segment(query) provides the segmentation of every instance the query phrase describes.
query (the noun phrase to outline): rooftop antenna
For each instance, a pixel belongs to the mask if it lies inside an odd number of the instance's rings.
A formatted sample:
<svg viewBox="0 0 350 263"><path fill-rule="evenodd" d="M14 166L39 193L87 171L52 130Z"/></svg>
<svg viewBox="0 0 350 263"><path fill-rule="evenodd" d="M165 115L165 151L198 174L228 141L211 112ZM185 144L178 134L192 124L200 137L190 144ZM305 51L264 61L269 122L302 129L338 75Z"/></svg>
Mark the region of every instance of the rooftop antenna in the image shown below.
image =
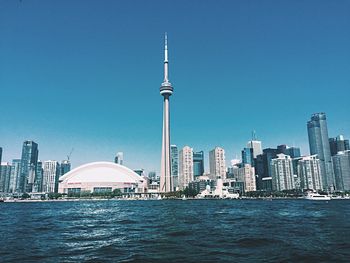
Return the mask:
<svg viewBox="0 0 350 263"><path fill-rule="evenodd" d="M255 141L256 139L256 133L254 129L252 132L252 140Z"/></svg>

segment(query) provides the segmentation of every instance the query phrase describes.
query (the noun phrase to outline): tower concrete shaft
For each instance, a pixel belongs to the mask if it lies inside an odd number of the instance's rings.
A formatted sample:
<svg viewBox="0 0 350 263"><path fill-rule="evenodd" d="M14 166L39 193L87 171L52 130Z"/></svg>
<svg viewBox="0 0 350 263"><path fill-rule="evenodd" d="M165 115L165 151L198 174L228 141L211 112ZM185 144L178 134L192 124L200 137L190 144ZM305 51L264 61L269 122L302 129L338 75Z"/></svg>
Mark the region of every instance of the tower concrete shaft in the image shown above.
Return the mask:
<svg viewBox="0 0 350 263"><path fill-rule="evenodd" d="M163 122L162 145L161 167L160 182L160 192L171 192L173 189L171 174L171 168L170 145L170 119L169 98L173 92L172 86L168 78L168 58L167 39L167 35L165 35L164 71L164 80L160 88L160 94L164 97L163 108Z"/></svg>

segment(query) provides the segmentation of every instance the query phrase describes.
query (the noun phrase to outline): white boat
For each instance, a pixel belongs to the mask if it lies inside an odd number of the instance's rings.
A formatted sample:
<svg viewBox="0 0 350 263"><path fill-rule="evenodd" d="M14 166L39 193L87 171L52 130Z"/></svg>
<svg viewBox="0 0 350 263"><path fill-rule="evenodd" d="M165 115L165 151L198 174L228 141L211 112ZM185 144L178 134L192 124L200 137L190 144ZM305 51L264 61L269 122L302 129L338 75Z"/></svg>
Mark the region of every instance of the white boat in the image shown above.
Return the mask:
<svg viewBox="0 0 350 263"><path fill-rule="evenodd" d="M318 193L309 192L307 195L306 197L305 195L305 199L310 200L322 200L327 201L331 200L331 197L327 195L318 194Z"/></svg>

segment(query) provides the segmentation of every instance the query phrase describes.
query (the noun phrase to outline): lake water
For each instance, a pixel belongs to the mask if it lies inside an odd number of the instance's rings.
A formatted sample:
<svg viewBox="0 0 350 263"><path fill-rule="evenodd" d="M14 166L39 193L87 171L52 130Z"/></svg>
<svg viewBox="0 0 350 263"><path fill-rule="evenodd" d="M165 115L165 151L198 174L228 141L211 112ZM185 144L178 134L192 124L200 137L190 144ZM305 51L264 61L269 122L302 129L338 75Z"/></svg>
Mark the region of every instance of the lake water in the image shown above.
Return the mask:
<svg viewBox="0 0 350 263"><path fill-rule="evenodd" d="M350 200L333 200L329 202L301 200L185 200L124 201L112 200L103 201L51 202L21 203L0 203L0 262L181 262L350 262Z"/></svg>

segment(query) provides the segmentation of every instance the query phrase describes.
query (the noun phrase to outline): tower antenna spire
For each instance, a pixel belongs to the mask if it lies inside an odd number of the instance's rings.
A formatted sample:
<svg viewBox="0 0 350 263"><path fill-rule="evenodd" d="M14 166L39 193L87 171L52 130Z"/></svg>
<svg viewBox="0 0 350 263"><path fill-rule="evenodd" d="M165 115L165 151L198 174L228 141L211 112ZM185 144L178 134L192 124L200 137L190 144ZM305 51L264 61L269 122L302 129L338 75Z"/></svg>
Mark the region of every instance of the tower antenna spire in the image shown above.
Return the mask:
<svg viewBox="0 0 350 263"><path fill-rule="evenodd" d="M164 53L164 83L168 83L169 82L168 73L168 48L167 33L165 32Z"/></svg>

